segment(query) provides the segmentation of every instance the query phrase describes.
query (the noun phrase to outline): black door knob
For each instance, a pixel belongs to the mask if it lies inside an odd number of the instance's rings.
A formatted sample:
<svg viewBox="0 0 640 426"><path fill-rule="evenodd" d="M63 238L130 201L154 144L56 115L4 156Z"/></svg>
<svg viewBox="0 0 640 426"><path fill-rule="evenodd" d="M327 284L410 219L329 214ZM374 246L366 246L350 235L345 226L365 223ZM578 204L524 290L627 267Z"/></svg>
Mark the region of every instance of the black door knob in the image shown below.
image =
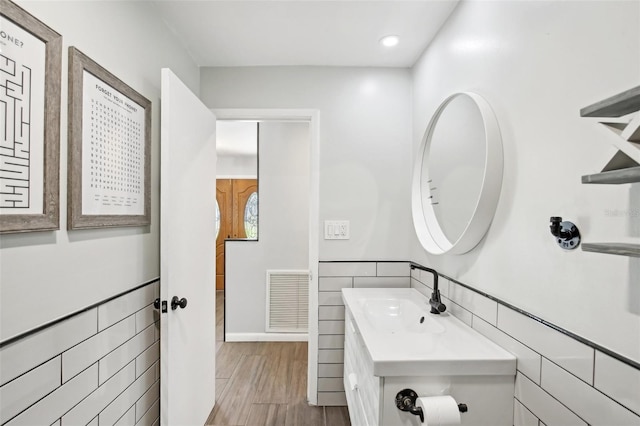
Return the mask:
<svg viewBox="0 0 640 426"><path fill-rule="evenodd" d="M185 298L180 299L176 296L174 296L171 301L171 308L172 310L176 310L178 306L183 309L187 306L187 299Z"/></svg>

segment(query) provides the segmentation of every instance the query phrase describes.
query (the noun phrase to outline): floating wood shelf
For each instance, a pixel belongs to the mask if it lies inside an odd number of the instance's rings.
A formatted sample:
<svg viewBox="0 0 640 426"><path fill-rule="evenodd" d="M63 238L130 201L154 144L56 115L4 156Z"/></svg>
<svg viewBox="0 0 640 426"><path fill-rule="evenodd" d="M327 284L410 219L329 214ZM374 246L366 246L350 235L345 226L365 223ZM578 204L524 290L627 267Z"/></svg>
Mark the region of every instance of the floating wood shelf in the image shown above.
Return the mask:
<svg viewBox="0 0 640 426"><path fill-rule="evenodd" d="M640 182L640 166L638 167L633 167L619 170L615 170L589 175L582 176L582 184L623 184Z"/></svg>
<svg viewBox="0 0 640 426"><path fill-rule="evenodd" d="M640 110L640 86L634 88L608 98L581 109L579 114L583 117L618 117Z"/></svg>
<svg viewBox="0 0 640 426"><path fill-rule="evenodd" d="M616 243L584 243L581 245L583 251L627 256L634 257L640 257L640 244Z"/></svg>

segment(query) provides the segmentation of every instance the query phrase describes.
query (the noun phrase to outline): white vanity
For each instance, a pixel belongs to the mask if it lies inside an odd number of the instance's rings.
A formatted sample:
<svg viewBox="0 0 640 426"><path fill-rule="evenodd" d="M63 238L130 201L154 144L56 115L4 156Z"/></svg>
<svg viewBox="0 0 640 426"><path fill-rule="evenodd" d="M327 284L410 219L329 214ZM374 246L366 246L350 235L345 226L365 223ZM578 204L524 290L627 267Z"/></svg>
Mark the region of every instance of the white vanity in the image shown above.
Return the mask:
<svg viewBox="0 0 640 426"><path fill-rule="evenodd" d="M345 344L344 383L352 426L371 426L422 425L419 417L396 407L395 399L398 392L409 387L421 397L448 395L467 405L468 411L460 415L460 425L508 426L513 424L513 402L516 361L515 357L448 313L433 315L426 297L414 289L393 289L375 288L353 289L342 289L345 306Z"/></svg>

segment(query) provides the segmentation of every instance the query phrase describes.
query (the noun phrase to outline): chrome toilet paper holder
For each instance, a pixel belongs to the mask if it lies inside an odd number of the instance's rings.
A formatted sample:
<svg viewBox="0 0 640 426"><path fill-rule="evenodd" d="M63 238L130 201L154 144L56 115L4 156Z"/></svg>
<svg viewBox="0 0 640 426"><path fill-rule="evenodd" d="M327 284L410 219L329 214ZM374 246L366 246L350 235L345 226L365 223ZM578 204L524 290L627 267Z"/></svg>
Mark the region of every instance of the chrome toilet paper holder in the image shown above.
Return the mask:
<svg viewBox="0 0 640 426"><path fill-rule="evenodd" d="M395 400L396 406L400 411L410 412L411 414L419 416L422 423L424 423L424 413L421 407L416 406L416 404L418 397L417 393L411 389L404 389L397 393ZM461 413L464 413L468 411L468 407L467 404L459 403L458 408Z"/></svg>

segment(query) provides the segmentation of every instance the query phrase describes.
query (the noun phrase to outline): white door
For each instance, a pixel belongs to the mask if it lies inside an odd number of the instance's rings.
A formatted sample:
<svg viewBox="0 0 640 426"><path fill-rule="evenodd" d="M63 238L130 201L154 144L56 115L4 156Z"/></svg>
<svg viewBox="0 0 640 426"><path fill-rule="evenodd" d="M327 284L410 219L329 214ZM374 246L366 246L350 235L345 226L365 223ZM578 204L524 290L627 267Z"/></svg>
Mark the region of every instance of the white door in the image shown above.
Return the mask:
<svg viewBox="0 0 640 426"><path fill-rule="evenodd" d="M161 91L161 267L160 298L168 304L167 312L161 314L161 424L165 426L199 426L204 424L215 402L215 206L216 182L215 115L168 69L162 69ZM179 300L186 299L186 307L171 306L174 295Z"/></svg>

